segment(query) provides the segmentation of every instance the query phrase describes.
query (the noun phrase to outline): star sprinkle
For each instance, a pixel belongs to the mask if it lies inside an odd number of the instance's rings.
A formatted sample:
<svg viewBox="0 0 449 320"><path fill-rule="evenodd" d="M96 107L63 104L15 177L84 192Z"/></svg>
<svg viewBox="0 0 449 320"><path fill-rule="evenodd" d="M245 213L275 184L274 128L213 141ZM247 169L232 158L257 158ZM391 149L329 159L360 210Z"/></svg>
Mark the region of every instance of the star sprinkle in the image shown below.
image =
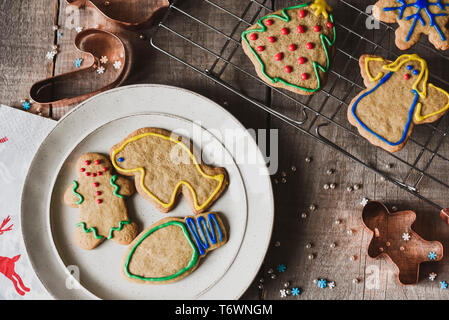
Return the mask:
<svg viewBox="0 0 449 320"><path fill-rule="evenodd" d="M301 292L300 289L295 287L296 288L292 288L291 291L292 296L299 296Z"/></svg>
<svg viewBox="0 0 449 320"><path fill-rule="evenodd" d="M79 26L75 28L76 32L79 33L83 31L83 27Z"/></svg>
<svg viewBox="0 0 449 320"><path fill-rule="evenodd" d="M106 64L109 60L108 60L107 56L102 56L100 60L100 61L102 64Z"/></svg>
<svg viewBox="0 0 449 320"><path fill-rule="evenodd" d="M428 256L429 260L436 260L437 256L438 255L434 252L433 251L429 252Z"/></svg>
<svg viewBox="0 0 449 320"><path fill-rule="evenodd" d="M116 69L120 69L122 65L121 61L117 61L119 60L115 61L113 64L113 67Z"/></svg>
<svg viewBox="0 0 449 320"><path fill-rule="evenodd" d="M320 279L317 284L319 288L322 288L323 289L327 287L327 281L324 279Z"/></svg>
<svg viewBox="0 0 449 320"><path fill-rule="evenodd" d="M447 289L448 287L448 285L446 281L440 281L440 289Z"/></svg>
<svg viewBox="0 0 449 320"><path fill-rule="evenodd" d="M328 283L328 287L331 289L335 288L336 285L334 281L332 281Z"/></svg>
<svg viewBox="0 0 449 320"><path fill-rule="evenodd" d="M366 206L369 200L369 199L365 197L361 200L360 204L364 206Z"/></svg>
<svg viewBox="0 0 449 320"><path fill-rule="evenodd" d="M53 60L53 59L56 55L56 51L50 51L46 53L46 58L49 60Z"/></svg>
<svg viewBox="0 0 449 320"><path fill-rule="evenodd" d="M77 58L75 62L75 66L76 68L80 68L81 64L82 64L83 60L82 58Z"/></svg>
<svg viewBox="0 0 449 320"><path fill-rule="evenodd" d="M105 70L106 69L102 66L101 66L99 67L98 67L96 71L97 71L98 74L104 74Z"/></svg>
<svg viewBox="0 0 449 320"><path fill-rule="evenodd" d="M281 289L280 291L280 295L282 299L283 298L287 296L286 291L285 289Z"/></svg>
<svg viewBox="0 0 449 320"><path fill-rule="evenodd" d="M409 241L411 237L409 233L403 233L402 235L402 239L405 241Z"/></svg>
<svg viewBox="0 0 449 320"><path fill-rule="evenodd" d="M26 101L25 100L22 104L22 108L25 110L29 110L31 107L31 106L30 102Z"/></svg>
<svg viewBox="0 0 449 320"><path fill-rule="evenodd" d="M285 272L287 267L283 264L279 264L277 267L278 272L282 273Z"/></svg>
<svg viewBox="0 0 449 320"><path fill-rule="evenodd" d="M430 273L428 278L429 278L430 281L434 281L436 279L437 275L437 274L433 272L431 273Z"/></svg>

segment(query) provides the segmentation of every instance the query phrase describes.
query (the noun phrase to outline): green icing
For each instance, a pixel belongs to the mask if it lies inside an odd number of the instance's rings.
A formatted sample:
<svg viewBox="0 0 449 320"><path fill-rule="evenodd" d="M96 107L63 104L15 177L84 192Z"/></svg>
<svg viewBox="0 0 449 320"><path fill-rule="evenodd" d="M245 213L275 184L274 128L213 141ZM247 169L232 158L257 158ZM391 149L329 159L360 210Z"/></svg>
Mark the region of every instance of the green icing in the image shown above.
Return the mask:
<svg viewBox="0 0 449 320"><path fill-rule="evenodd" d="M120 188L119 187L115 182L117 178L117 176L115 175L113 175L110 180L110 184L114 187L115 187L115 189L113 193L116 196L122 198L124 198L124 196L119 194L118 192Z"/></svg>
<svg viewBox="0 0 449 320"><path fill-rule="evenodd" d="M178 221L170 221L163 224L157 226L151 229L134 245L129 254L126 260L124 268L127 276L131 278L134 278L146 281L163 281L170 280L179 276L186 272L196 265L198 258L198 254L197 249L192 241L188 232L184 224ZM192 257L187 266L181 269L175 273L171 275L163 277L144 277L132 274L129 271L129 264L132 257L137 247L151 234L156 231L170 225L175 225L181 228L191 247L192 247L193 253Z"/></svg>
<svg viewBox="0 0 449 320"><path fill-rule="evenodd" d="M86 228L86 224L85 222L81 222L75 225L78 227L82 227L83 231L86 233L93 232L95 237L95 238L100 239L106 238L103 236L98 234L96 227ZM123 227L123 225L132 223L128 220L129 221L120 221L118 227L111 227L108 238L106 239L112 239L114 230L115 231L121 231Z"/></svg>
<svg viewBox="0 0 449 320"><path fill-rule="evenodd" d="M80 200L75 203L78 205L84 202L84 197L76 191L78 189L79 185L77 181L75 180L73 180L74 186L72 189L72 191L79 199Z"/></svg>
<svg viewBox="0 0 449 320"><path fill-rule="evenodd" d="M325 67L321 66L320 64L315 61L313 61L314 72L317 79L318 84L316 88L312 89L295 85L286 81L279 77L273 78L268 75L265 70L265 65L259 56L250 44L246 36L248 33L259 32L265 32L267 28L262 22L264 20L270 18L277 18L283 21L288 22L291 20L286 11L292 9L302 8L308 6L311 2L306 3L282 9L282 16L275 14L268 15L258 20L257 24L258 24L262 27L259 29L255 29L247 30L242 33L242 38L248 45L248 46L255 56L261 65L262 73L269 79L274 83L280 82L286 85L305 91L310 92L314 92L318 91L321 87L321 82L318 69L324 72L328 72L330 65L330 60L328 50L326 43L330 46L334 45L336 38L336 31L335 26L332 27L333 31L333 39L331 42L328 37L323 34L320 34L320 39L324 49L326 56L327 62ZM329 18L332 23L334 23L333 15L329 13Z"/></svg>

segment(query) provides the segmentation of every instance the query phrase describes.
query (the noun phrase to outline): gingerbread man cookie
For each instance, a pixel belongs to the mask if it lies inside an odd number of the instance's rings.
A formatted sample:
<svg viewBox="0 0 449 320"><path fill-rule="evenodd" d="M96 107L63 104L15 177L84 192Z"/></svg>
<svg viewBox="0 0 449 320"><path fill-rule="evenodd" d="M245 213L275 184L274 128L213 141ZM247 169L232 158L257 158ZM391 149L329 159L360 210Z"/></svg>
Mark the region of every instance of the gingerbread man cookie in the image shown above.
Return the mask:
<svg viewBox="0 0 449 320"><path fill-rule="evenodd" d="M80 157L76 164L78 175L77 180L73 180L73 185L66 190L64 197L65 203L71 207L79 209L79 221L75 233L75 242L82 248L88 250L95 249L104 239L111 239L120 244L127 245L135 238L138 232L138 226L129 219L125 202L125 197L130 196L135 192L133 183L122 177L119 177L111 172L112 166L107 158L97 153L87 153Z"/></svg>
<svg viewBox="0 0 449 320"><path fill-rule="evenodd" d="M144 284L161 284L174 282L182 279L194 271L198 266L200 261L208 252L221 246L227 242L227 234L218 213L204 213L193 217L179 218L171 217L160 220L143 231L131 244L124 258L121 270L124 277L131 281Z"/></svg>
<svg viewBox="0 0 449 320"><path fill-rule="evenodd" d="M419 274L419 267L422 262L431 261L438 261L442 259L443 255L443 247L441 243L436 241L427 241L421 238L417 233L412 230L412 226L416 219L416 214L411 210L391 213L388 210L381 202L371 201L364 208L362 214L362 222L365 227L371 234L371 240L367 252L369 257L376 258L383 256L387 257L395 266L398 272L397 276L398 280L401 284L414 284L418 282Z"/></svg>
<svg viewBox="0 0 449 320"><path fill-rule="evenodd" d="M406 50L418 42L422 34L428 35L429 40L437 49L446 50L449 48L449 30L445 27L449 21L449 0L380 0L373 6L373 15L379 20L389 23L398 23L399 27L395 33L396 37L395 42L398 48L402 50Z"/></svg>
<svg viewBox="0 0 449 320"><path fill-rule="evenodd" d="M168 131L156 128L141 128L132 133L121 142L111 148L110 157L113 165L119 173L130 176L135 176L135 183L137 191L146 199L156 206L162 212L169 212L175 205L177 198L180 192L188 199L194 212L199 213L204 212L217 200L227 187L228 181L227 173L224 168L208 166L199 162L193 152L193 144L186 145L182 142L183 138Z"/></svg>
<svg viewBox="0 0 449 320"><path fill-rule="evenodd" d="M324 0L315 0L280 10L263 17L255 24L242 33L242 43L243 49L254 65L258 76L270 85L286 89L302 95L310 95L315 93L323 87L326 81L328 72L334 52L334 46L336 38L336 31L330 5Z"/></svg>
<svg viewBox="0 0 449 320"><path fill-rule="evenodd" d="M360 56L359 63L366 88L349 103L348 112L348 119L350 123L358 128L360 134L375 145L391 152L396 152L403 148L412 132L414 125L437 121L449 108L449 94L442 89L428 82L428 70L426 61L415 54L403 54L393 62L377 56L367 55Z"/></svg>

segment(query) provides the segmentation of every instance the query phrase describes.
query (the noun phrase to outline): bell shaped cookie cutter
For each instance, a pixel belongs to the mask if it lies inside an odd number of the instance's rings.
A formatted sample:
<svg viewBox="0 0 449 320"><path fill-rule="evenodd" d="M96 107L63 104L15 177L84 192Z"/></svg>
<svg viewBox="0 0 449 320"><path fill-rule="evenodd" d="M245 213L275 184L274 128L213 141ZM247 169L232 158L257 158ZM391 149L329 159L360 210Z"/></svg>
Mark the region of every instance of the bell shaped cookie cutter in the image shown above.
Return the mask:
<svg viewBox="0 0 449 320"><path fill-rule="evenodd" d="M364 208L362 214L362 222L364 226L371 235L370 243L367 252L368 256L375 259L384 256L394 265L397 271L397 279L400 284L407 285L417 284L419 277L419 267L422 262L431 261L440 261L443 257L443 247L441 243L437 241L428 241L423 239L415 232L411 228L416 219L416 213L410 210L390 213L384 204L376 201L370 201Z"/></svg>
<svg viewBox="0 0 449 320"><path fill-rule="evenodd" d="M132 28L137 28L149 21L158 10L164 7L168 7L170 3L168 0L151 0L151 5L147 7L147 12L142 19L132 19L131 15L130 13L130 17L125 17L121 6L124 5L133 5L127 0L65 0L69 5L73 5L79 8L84 7L88 7L93 9L97 11L109 21L115 24L121 25L125 27Z"/></svg>
<svg viewBox="0 0 449 320"><path fill-rule="evenodd" d="M77 34L75 41L75 45L78 51L83 54L83 59L81 68L42 80L34 83L30 89L30 97L34 103L44 107L60 107L79 103L94 95L120 85L126 78L129 72L130 66L128 53L124 43L120 38L109 32L98 29L87 29ZM85 82L85 77L92 77L96 75L96 69L101 65L99 60L101 56L107 56L109 60L119 62L113 67L116 74L111 82L104 86L97 89L87 88L81 92L67 93L67 88L72 86L76 83L80 83Z"/></svg>

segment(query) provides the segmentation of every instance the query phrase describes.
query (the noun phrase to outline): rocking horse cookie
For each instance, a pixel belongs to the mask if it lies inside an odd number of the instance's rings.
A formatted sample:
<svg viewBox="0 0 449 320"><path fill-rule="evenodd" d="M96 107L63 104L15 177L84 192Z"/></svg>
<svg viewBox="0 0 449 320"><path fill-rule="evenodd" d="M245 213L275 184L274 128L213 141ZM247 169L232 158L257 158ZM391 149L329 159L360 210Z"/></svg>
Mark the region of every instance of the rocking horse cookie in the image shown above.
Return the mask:
<svg viewBox="0 0 449 320"><path fill-rule="evenodd" d="M429 41L434 45L436 49L445 50L449 49L449 31L446 26L449 21L449 0L380 0L373 6L373 13L374 17L387 23L398 23L399 27L394 34L396 35L395 42L397 47L402 50L406 50L418 42L422 34L428 35Z"/></svg>
<svg viewBox="0 0 449 320"><path fill-rule="evenodd" d="M396 277L400 283L406 285L417 284L419 276L419 267L422 262L440 261L443 257L443 247L441 243L436 241L427 241L421 238L417 233L412 230L412 226L416 219L416 214L410 210L391 213L388 210L381 202L371 201L364 208L362 214L362 223L372 236L370 242L367 252L368 256L372 258L377 258L381 256L387 257L395 266L398 272Z"/></svg>
<svg viewBox="0 0 449 320"><path fill-rule="evenodd" d="M87 153L80 157L76 165L78 172L78 176L77 180L73 180L73 185L66 190L64 197L65 203L71 207L79 209L79 222L76 226L75 239L77 245L83 249L90 250L96 248L104 239L111 239L120 244L127 245L137 236L138 230L138 226L129 219L125 202L125 198L132 195L135 191L132 182L122 177L115 175L111 172L112 167L108 159L100 154L92 153Z"/></svg>
<svg viewBox="0 0 449 320"><path fill-rule="evenodd" d="M412 132L414 125L433 122L439 119L449 108L449 94L444 90L428 82L428 70L426 61L415 54L403 54L393 62L378 56L364 55L360 57L359 62L364 83L367 88L358 94L350 103L348 109L348 119L351 124L356 127L361 135L373 144L391 152L396 152L403 148Z"/></svg>
<svg viewBox="0 0 449 320"><path fill-rule="evenodd" d="M208 252L221 246L227 242L227 234L219 215L215 213L204 213L193 217L189 216L183 219L172 217L160 220L143 231L131 244L124 258L121 270L124 277L130 281L145 284L162 284L178 281L192 273L198 266L200 261Z"/></svg>
<svg viewBox="0 0 449 320"><path fill-rule="evenodd" d="M187 198L194 212L199 213L204 212L217 200L227 187L228 181L227 173L224 168L208 166L200 162L193 152L193 147L191 143L186 144L182 142L183 138L163 129L153 128L141 128L132 133L121 142L111 148L110 155L111 161L116 170L121 174L135 177L135 183L137 191L161 211L165 213L170 211L175 205L177 197L181 193Z"/></svg>
<svg viewBox="0 0 449 320"><path fill-rule="evenodd" d="M315 93L324 86L335 48L336 32L333 16L330 12L332 8L323 0L315 0L280 10L263 17L255 24L242 33L242 44L244 52L251 60L259 77L270 85L286 89L302 95L310 95Z"/></svg>

